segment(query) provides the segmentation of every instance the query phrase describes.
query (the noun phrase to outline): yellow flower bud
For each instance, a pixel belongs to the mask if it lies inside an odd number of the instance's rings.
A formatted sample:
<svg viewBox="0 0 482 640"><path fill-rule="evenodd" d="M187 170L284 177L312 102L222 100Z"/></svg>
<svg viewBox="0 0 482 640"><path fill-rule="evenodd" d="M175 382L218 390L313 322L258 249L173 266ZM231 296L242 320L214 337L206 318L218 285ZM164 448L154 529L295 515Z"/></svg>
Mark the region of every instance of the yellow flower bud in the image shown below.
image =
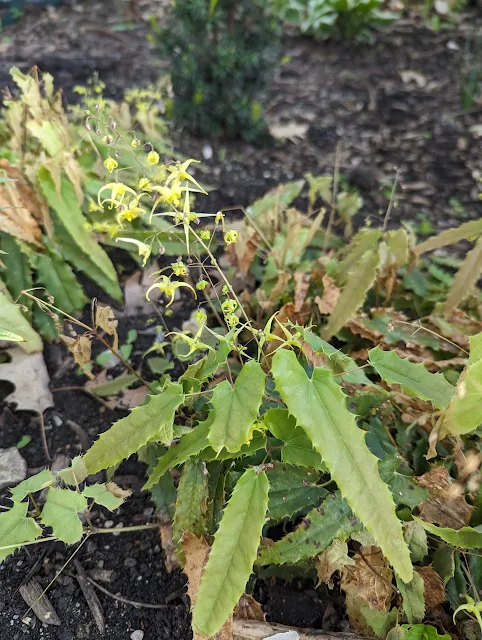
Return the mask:
<svg viewBox="0 0 482 640"><path fill-rule="evenodd" d="M110 157L106 158L104 162L104 166L107 170L110 174L111 173L118 167L118 162L113 158Z"/></svg>
<svg viewBox="0 0 482 640"><path fill-rule="evenodd" d="M228 230L224 235L224 240L227 245L235 243L238 241L238 231L234 230Z"/></svg>
<svg viewBox="0 0 482 640"><path fill-rule="evenodd" d="M160 158L159 154L155 151L150 151L147 156L147 161L149 165L156 165L160 162Z"/></svg>

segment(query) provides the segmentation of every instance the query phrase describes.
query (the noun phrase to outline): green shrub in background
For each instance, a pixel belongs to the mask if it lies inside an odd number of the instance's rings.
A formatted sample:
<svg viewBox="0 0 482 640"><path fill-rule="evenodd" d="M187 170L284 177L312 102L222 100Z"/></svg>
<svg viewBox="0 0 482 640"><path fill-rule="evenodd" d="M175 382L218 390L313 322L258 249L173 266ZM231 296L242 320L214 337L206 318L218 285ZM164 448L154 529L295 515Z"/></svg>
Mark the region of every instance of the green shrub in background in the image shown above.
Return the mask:
<svg viewBox="0 0 482 640"><path fill-rule="evenodd" d="M283 19L297 25L302 33L322 39L333 37L348 39L372 39L374 29L388 27L398 16L394 13L381 10L383 0L274 0Z"/></svg>
<svg viewBox="0 0 482 640"><path fill-rule="evenodd" d="M231 137L240 136L247 140L253 140L266 130L262 105L268 80L277 62L280 26L271 9L270 3L263 0L245 0L241 2L234 0L180 0L172 6L170 24L161 30L155 24L154 35L162 54L169 57L173 94L172 115L176 122L197 134L216 135L223 133Z"/></svg>

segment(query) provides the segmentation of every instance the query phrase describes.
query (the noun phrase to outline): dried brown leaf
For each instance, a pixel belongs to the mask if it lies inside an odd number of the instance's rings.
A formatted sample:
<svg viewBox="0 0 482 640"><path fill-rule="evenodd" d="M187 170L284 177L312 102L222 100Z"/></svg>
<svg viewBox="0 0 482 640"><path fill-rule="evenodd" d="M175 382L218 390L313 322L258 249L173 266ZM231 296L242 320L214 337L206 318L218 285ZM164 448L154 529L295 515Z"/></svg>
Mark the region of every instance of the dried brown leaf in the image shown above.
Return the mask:
<svg viewBox="0 0 482 640"><path fill-rule="evenodd" d="M234 610L233 617L237 619L265 621L266 617L259 602L250 594L245 594L240 599Z"/></svg>
<svg viewBox="0 0 482 640"><path fill-rule="evenodd" d="M110 306L96 306L95 325L96 328L100 327L102 329L109 335L114 337L114 341L112 347L116 352L118 349L118 337L117 330L118 322L112 309Z"/></svg>
<svg viewBox="0 0 482 640"><path fill-rule="evenodd" d="M450 476L447 470L444 466L435 466L428 472L418 478L420 486L428 489L431 496L420 505L420 517L426 521L447 528L459 529L467 525L470 519L473 508L467 503L463 495L463 486L455 482Z"/></svg>
<svg viewBox="0 0 482 640"><path fill-rule="evenodd" d="M0 160L0 174L15 181L0 183L0 230L19 239L38 246L41 245L42 232L35 217L41 213L45 207L32 190L18 170L10 165L6 160Z"/></svg>
<svg viewBox="0 0 482 640"><path fill-rule="evenodd" d="M426 611L428 612L446 601L444 582L437 572L430 566L423 567L416 567L416 571L422 578L424 582L424 596Z"/></svg>
<svg viewBox="0 0 482 640"><path fill-rule="evenodd" d="M304 304L308 292L310 281L310 275L300 271L296 271L294 275L294 279L295 283L294 293L295 313L300 313Z"/></svg>
<svg viewBox="0 0 482 640"><path fill-rule="evenodd" d="M65 343L70 352L73 354L75 362L80 366L83 371L92 381L95 377L92 373L86 366L91 360L92 337L85 335L81 335L76 338L64 335L60 335L61 340Z"/></svg>
<svg viewBox="0 0 482 640"><path fill-rule="evenodd" d="M141 405L144 401L146 397L148 392L148 387L145 385L141 385L143 386L133 389L128 389L124 390L121 397L118 402L118 406L123 408L130 409L134 408Z"/></svg>
<svg viewBox="0 0 482 640"><path fill-rule="evenodd" d="M355 561L348 556L348 547L346 542L335 539L329 547L315 558L315 565L319 581L327 584L329 588L333 588L332 576L335 572L340 571L347 565L355 565Z"/></svg>
<svg viewBox="0 0 482 640"><path fill-rule="evenodd" d="M321 314L326 315L330 315L336 307L341 291L336 285L333 279L329 275L325 275L322 279L324 288L322 297L316 296L315 301Z"/></svg>
<svg viewBox="0 0 482 640"><path fill-rule="evenodd" d="M165 562L166 570L170 573L180 567L177 555L175 542L173 540L173 529L170 520L161 524L160 529L161 546L165 554Z"/></svg>
<svg viewBox="0 0 482 640"><path fill-rule="evenodd" d="M353 558L354 565L345 565L342 572L341 585L346 594L364 601L370 608L380 611L388 611L393 592L392 583L393 573L381 550L375 546L362 547Z"/></svg>

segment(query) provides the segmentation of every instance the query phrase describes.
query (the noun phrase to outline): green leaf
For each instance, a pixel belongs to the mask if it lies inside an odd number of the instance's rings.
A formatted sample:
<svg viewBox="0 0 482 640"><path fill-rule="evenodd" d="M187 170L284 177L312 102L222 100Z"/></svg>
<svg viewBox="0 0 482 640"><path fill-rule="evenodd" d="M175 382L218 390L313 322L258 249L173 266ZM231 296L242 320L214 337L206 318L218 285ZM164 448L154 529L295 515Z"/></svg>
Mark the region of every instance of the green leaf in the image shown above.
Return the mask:
<svg viewBox="0 0 482 640"><path fill-rule="evenodd" d="M304 467L308 467L319 468L321 464L321 456L314 450L311 442L302 428L296 425L296 421L294 417L289 414L288 410L281 408L271 408L263 415L263 420L272 434L284 443L281 453L282 461L287 464L298 465Z"/></svg>
<svg viewBox="0 0 482 640"><path fill-rule="evenodd" d="M24 338L10 331L0 328L0 340L3 341L20 342L24 342Z"/></svg>
<svg viewBox="0 0 482 640"><path fill-rule="evenodd" d="M38 538L42 534L42 529L33 518L27 518L28 502L14 502L12 508L7 511L0 512L0 561L2 561L20 547L22 543L30 542ZM2 547L7 547L14 544L19 545L13 548L5 549Z"/></svg>
<svg viewBox="0 0 482 640"><path fill-rule="evenodd" d="M84 293L82 288L71 268L63 258L56 252L49 252L49 253L36 256L34 261L37 271L36 282L42 285L46 288L48 294L54 297L54 304L63 311L68 314L72 314L83 309L88 300Z"/></svg>
<svg viewBox="0 0 482 640"><path fill-rule="evenodd" d="M450 579L454 577L455 573L455 566L454 549L442 543L441 546L433 553L432 560L432 565L434 569L442 579L446 586Z"/></svg>
<svg viewBox="0 0 482 640"><path fill-rule="evenodd" d="M96 395L102 397L119 394L118 393L140 379L137 375L130 374L119 376L103 384L97 385L92 385L89 390Z"/></svg>
<svg viewBox="0 0 482 640"><path fill-rule="evenodd" d="M469 549L482 548L482 527L462 527L461 529L455 530L451 528L444 528L424 521L418 518L414 519L420 523L425 530L434 535L440 538L446 542L456 547L463 549Z"/></svg>
<svg viewBox="0 0 482 640"><path fill-rule="evenodd" d="M270 485L268 509L270 520L277 521L289 517L303 509L311 507L318 503L320 499L326 496L327 490L316 484L318 474L309 469L290 466L282 463L273 462L273 466L266 471Z"/></svg>
<svg viewBox="0 0 482 640"><path fill-rule="evenodd" d="M201 460L189 460L185 463L179 483L173 523L173 538L176 542L177 551L181 558L181 562L184 562L180 541L184 532L188 531L200 538L204 533L206 524L208 493L208 476L205 462Z"/></svg>
<svg viewBox="0 0 482 640"><path fill-rule="evenodd" d="M50 470L46 469L21 482L14 487L10 489L13 502L14 501L22 501L28 494L37 492L49 486L54 482L55 478L53 474Z"/></svg>
<svg viewBox="0 0 482 640"><path fill-rule="evenodd" d="M148 397L147 404L137 407L126 417L116 422L108 431L104 432L83 457L88 473L92 474L107 468L128 457L153 438L167 445L171 443L173 435L173 423L175 411L184 401L181 384L169 384L157 395Z"/></svg>
<svg viewBox="0 0 482 640"><path fill-rule="evenodd" d="M202 578L193 613L193 625L201 634L212 636L221 628L242 595L251 573L266 516L269 486L265 471L257 473L255 469L247 469L239 480L226 507Z"/></svg>
<svg viewBox="0 0 482 640"><path fill-rule="evenodd" d="M381 235L381 229L361 229L352 239L346 250L346 257L340 262L338 270L340 284L344 284L348 280L350 272L357 267L360 261L367 252L372 252L373 248L377 243Z"/></svg>
<svg viewBox="0 0 482 640"><path fill-rule="evenodd" d="M403 635L403 640L451 640L452 636L448 634L439 635L437 629L431 625L419 624L412 625L402 625L402 629L409 631L404 637Z"/></svg>
<svg viewBox="0 0 482 640"><path fill-rule="evenodd" d="M482 238L481 236L471 251L466 256L455 276L445 302L443 310L445 316L450 316L455 308L459 306L466 298L473 293L482 270Z"/></svg>
<svg viewBox="0 0 482 640"><path fill-rule="evenodd" d="M379 461L378 467L380 475L383 481L387 483L392 493L394 501L396 505L405 505L412 509L419 505L422 501L429 497L429 493L425 488L418 486L417 480L413 478L413 473L406 463L400 457L393 455Z"/></svg>
<svg viewBox="0 0 482 640"><path fill-rule="evenodd" d="M424 587L424 582L422 578L418 573L414 572L412 581L406 583L395 573L397 586L403 598L402 606L409 622L412 623L417 622L423 619L425 614Z"/></svg>
<svg viewBox="0 0 482 640"><path fill-rule="evenodd" d="M123 295L121 290L117 281L112 280L112 273L108 277L88 253L84 253L75 241L71 237L54 213L53 218L55 234L55 238L59 245L60 250L64 258L71 264L75 265L75 269L83 273L95 282L116 301L122 301Z"/></svg>
<svg viewBox="0 0 482 640"><path fill-rule="evenodd" d="M482 332L475 335L469 337L470 353L468 362L469 366L477 362L482 359Z"/></svg>
<svg viewBox="0 0 482 640"><path fill-rule="evenodd" d="M455 391L455 387L446 380L442 373L429 373L422 363L414 364L406 358L400 358L395 351L384 351L377 347L369 351L369 361L384 381L390 384L399 384L405 393L413 397L432 402L437 409L444 409L449 403L451 398Z"/></svg>
<svg viewBox="0 0 482 640"><path fill-rule="evenodd" d="M372 286L375 280L380 260L378 252L370 250L359 260L356 266L348 275L346 283L343 289L333 312L329 318L328 323L323 329L321 336L324 340L328 340L338 332L363 304L365 300L366 294Z"/></svg>
<svg viewBox="0 0 482 640"><path fill-rule="evenodd" d="M191 457L198 454L209 445L208 438L208 434L214 417L212 411L206 420L198 424L190 433L183 436L177 445L171 445L166 453L160 457L156 466L152 472L143 488L145 490L151 489L159 480L167 470L184 463Z"/></svg>
<svg viewBox="0 0 482 640"><path fill-rule="evenodd" d="M397 608L393 607L390 612L382 611L371 609L368 605L360 604L360 611L366 622L371 628L373 630L377 637L385 638L388 632L396 623L399 614Z"/></svg>
<svg viewBox="0 0 482 640"><path fill-rule="evenodd" d="M230 351L231 350L229 344L234 334L233 330L221 339L215 351L210 351L208 355L202 358L189 366L182 376L181 375L178 382L191 379L195 379L203 382L207 380L216 373L217 369L225 362Z"/></svg>
<svg viewBox="0 0 482 640"><path fill-rule="evenodd" d="M299 195L305 183L304 179L295 181L276 186L259 199L254 202L248 209L248 215L260 219L264 223L271 218L273 218L290 205L293 200Z"/></svg>
<svg viewBox="0 0 482 640"><path fill-rule="evenodd" d="M27 290L33 288L33 283L29 259L25 245L6 233L0 232L1 249L6 253L2 255L2 260L6 268L1 270L2 277L13 299L17 300L23 290ZM22 302L31 312L33 302L30 298L23 297Z"/></svg>
<svg viewBox="0 0 482 640"><path fill-rule="evenodd" d="M28 353L38 352L43 350L43 344L40 336L36 333L22 313L18 305L12 302L9 294L5 291L3 283L0 283L0 326L4 330L17 334L22 338L22 342L19 341L19 346Z"/></svg>
<svg viewBox="0 0 482 640"><path fill-rule="evenodd" d="M415 247L414 252L418 256L426 252L454 244L463 240L469 240L479 237L482 233L482 217L481 219L467 222L455 228L449 229L435 236L429 238Z"/></svg>
<svg viewBox="0 0 482 640"><path fill-rule="evenodd" d="M42 166L38 172L38 180L46 200L55 211L63 226L77 247L78 253L87 254L92 262L94 262L105 278L115 285L114 290L118 289L116 272L108 256L96 241L93 235L85 229L86 220L82 213L72 183L64 176L61 182L61 198L58 193L52 175L46 167ZM73 255L73 264L77 264L77 256Z"/></svg>
<svg viewBox="0 0 482 640"><path fill-rule="evenodd" d="M404 523L403 532L404 530L404 536L410 550L412 562L422 562L425 557L428 553L428 545L426 532L422 526L416 521L412 520Z"/></svg>
<svg viewBox="0 0 482 640"><path fill-rule="evenodd" d="M354 531L361 528L359 521L355 518L346 501L338 495L329 495L320 507L311 510L295 530L269 546L261 548L256 564L260 565L294 563L304 559L313 557L326 550L335 539L346 541Z"/></svg>
<svg viewBox="0 0 482 640"><path fill-rule="evenodd" d="M398 573L409 582L413 572L408 548L403 538L400 522L395 513L395 506L388 487L379 476L377 459L368 449L363 432L357 427L354 415L346 407L346 398L330 371L316 367L310 380L292 351L280 350L274 356L272 369L277 388L290 412L295 418L298 425L302 426L352 509L375 539L377 544Z"/></svg>
<svg viewBox="0 0 482 640"><path fill-rule="evenodd" d="M79 512L84 510L87 506L87 499L82 495L73 490L50 487L47 494L47 498L41 514L41 521L43 525L51 527L54 536L67 544L72 544L79 541L82 537L82 524L78 516Z"/></svg>
<svg viewBox="0 0 482 640"><path fill-rule="evenodd" d="M59 471L57 475L62 479L65 484L74 487L78 487L79 484L84 481L89 474L88 473L83 457L79 455L73 458L70 466Z"/></svg>
<svg viewBox="0 0 482 640"><path fill-rule="evenodd" d="M265 388L265 374L259 364L253 360L244 365L233 386L226 380L216 385L213 392L211 403L213 407L214 417L208 437L210 446L216 451L226 448L230 452L237 452L248 439L249 431L257 419Z"/></svg>
<svg viewBox="0 0 482 640"><path fill-rule="evenodd" d="M113 511L121 506L130 493L131 492L120 489L115 483L103 483L101 484L97 483L90 486L86 486L81 493L87 498L92 498L97 504L102 506L111 511Z"/></svg>
<svg viewBox="0 0 482 640"><path fill-rule="evenodd" d="M440 440L447 435L461 435L469 433L474 430L482 424L482 359L474 364L467 366L458 381L455 393L441 419L439 434Z"/></svg>

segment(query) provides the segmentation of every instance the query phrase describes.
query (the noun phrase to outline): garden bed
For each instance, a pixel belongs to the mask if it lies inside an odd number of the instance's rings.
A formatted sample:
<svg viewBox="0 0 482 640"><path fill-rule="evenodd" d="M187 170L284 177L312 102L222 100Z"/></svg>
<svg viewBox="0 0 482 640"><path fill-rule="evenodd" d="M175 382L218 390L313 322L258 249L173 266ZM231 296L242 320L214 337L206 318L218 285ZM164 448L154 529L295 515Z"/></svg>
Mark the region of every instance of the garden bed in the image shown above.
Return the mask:
<svg viewBox="0 0 482 640"><path fill-rule="evenodd" d="M281 53L288 58L270 87L269 119L274 141L266 148L226 139L197 139L185 133L173 135L173 148L188 157L204 159L205 181L214 189L208 197L198 199L203 210L214 212L223 207L247 206L273 186L309 173L332 173L338 148L341 152L341 176L360 191L365 203L361 215L370 216L376 226L383 220L395 175L399 171L400 188L391 222L411 221L426 233L482 216L476 179L482 166L481 129L482 104L476 102L468 113L460 109L460 68L466 35L482 21L476 13L461 19L456 29L435 33L412 21L400 21L391 31L380 35L375 44L317 43L306 38L285 36ZM119 15L119 2L66 4L52 11L29 10L20 23L4 30L1 46L0 83L9 86L8 69L15 64L25 71L34 64L52 73L70 101L76 100L72 87L86 82L95 70L113 97L120 97L124 89L154 81L165 66L146 39L149 28L146 20L154 5L162 21L162 3L141 2L131 16ZM178 568L168 572L157 528L114 535L92 535L74 556L88 576L105 589L97 591L106 625L105 639L129 638L136 630L144 632L144 640L185 639L190 637L189 603L184 591L185 579ZM70 640L97 638L99 631L77 579L73 563L62 569L75 548L56 543L25 547L0 567L0 630L11 638ZM45 431L50 456L77 455L125 413L79 391L86 378L77 374L64 346L45 346L45 358L52 382L56 409L46 414ZM340 589L330 591L297 579L259 581L254 592L270 621L337 632L349 629ZM141 491L146 465L130 459L116 470L114 480L135 493L114 515L96 507L91 519L94 526L113 528L158 522L149 494ZM32 439L21 451L30 471L48 464L38 420L4 405L0 418L0 448L15 447L24 434ZM33 577L45 589L61 570L47 594L60 620L59 626L43 625L30 613L30 627L21 622L28 609L17 590ZM180 302L168 328L179 331L193 309L191 302ZM119 331L121 344L130 330L144 331L146 316L120 320ZM152 342L152 336L138 335L132 357L135 365ZM133 29L111 29L132 19ZM94 287L87 294L103 297ZM5 506L7 493L4 489L0 494ZM2 386L3 398L11 390ZM131 601L124 604L112 595ZM136 606L136 602L158 607ZM131 264L117 266L131 270Z"/></svg>

